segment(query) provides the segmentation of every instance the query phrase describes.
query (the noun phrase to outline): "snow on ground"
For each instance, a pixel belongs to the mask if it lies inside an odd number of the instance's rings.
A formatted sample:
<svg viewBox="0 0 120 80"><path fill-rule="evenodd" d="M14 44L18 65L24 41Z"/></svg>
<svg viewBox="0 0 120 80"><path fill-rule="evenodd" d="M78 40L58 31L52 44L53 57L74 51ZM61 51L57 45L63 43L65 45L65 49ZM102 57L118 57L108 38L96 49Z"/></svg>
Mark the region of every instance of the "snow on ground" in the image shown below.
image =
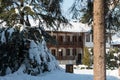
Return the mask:
<svg viewBox="0 0 120 80"><path fill-rule="evenodd" d="M71 73L66 73L65 74L64 69L52 71L53 72L47 72L37 76L33 76L29 75L19 72L13 73L15 74L10 74L6 76L2 77L0 77L0 80L93 80L93 70L89 70L83 69L82 70L77 68L78 69L74 69L74 73L73 74ZM107 70L107 80L120 80L120 77L118 77L118 71L116 70ZM65 68L65 66L61 66L64 68Z"/></svg>
<svg viewBox="0 0 120 80"><path fill-rule="evenodd" d="M80 80L93 80L93 70L91 69L79 69L83 67L85 68L87 66L81 65L77 66L73 66L77 69L74 69L74 74L78 74L75 76L79 75ZM120 80L120 77L118 75L118 70L107 70L106 73L107 76L107 80ZM65 65L59 65L64 69L65 69ZM71 80L72 80L72 79L71 78Z"/></svg>

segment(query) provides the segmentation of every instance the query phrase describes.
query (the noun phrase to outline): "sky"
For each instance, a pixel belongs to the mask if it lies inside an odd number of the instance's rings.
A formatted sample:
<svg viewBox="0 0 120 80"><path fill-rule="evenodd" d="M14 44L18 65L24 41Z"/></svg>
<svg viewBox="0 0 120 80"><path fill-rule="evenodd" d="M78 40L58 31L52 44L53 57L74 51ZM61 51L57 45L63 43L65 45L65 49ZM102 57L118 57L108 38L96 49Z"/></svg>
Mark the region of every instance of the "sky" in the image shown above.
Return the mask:
<svg viewBox="0 0 120 80"><path fill-rule="evenodd" d="M75 0L63 0L62 9L63 15L67 17L68 19L70 17L69 14L68 10L72 5Z"/></svg>
<svg viewBox="0 0 120 80"><path fill-rule="evenodd" d="M67 9L69 9L72 5L75 0L63 0L63 5L62 6L63 10L67 11Z"/></svg>
<svg viewBox="0 0 120 80"><path fill-rule="evenodd" d="M71 19L70 15L68 11L69 8L71 7L75 0L63 0L63 3L61 4L62 12L65 17L67 17L67 19ZM30 23L33 23L31 25L34 26L37 24L38 23L31 20L30 19ZM35 23L36 23L35 25L34 23Z"/></svg>

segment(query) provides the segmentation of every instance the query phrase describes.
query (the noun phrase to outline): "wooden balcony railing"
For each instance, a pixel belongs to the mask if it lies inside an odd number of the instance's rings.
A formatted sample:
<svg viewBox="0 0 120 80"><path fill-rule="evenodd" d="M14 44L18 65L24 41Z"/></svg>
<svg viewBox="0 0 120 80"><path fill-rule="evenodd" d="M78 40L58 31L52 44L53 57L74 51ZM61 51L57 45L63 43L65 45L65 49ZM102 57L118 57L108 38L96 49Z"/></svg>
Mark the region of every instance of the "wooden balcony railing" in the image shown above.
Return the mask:
<svg viewBox="0 0 120 80"><path fill-rule="evenodd" d="M84 44L81 42L58 42L58 45L71 45L74 46L72 45L81 46Z"/></svg>
<svg viewBox="0 0 120 80"><path fill-rule="evenodd" d="M59 60L75 60L75 56L56 56L56 59Z"/></svg>
<svg viewBox="0 0 120 80"><path fill-rule="evenodd" d="M70 46L73 47L71 46L76 47L74 46L79 47L83 47L83 42L58 42L58 44L56 45L54 45L50 43L46 44L49 46L47 47L55 46L62 47L66 47Z"/></svg>

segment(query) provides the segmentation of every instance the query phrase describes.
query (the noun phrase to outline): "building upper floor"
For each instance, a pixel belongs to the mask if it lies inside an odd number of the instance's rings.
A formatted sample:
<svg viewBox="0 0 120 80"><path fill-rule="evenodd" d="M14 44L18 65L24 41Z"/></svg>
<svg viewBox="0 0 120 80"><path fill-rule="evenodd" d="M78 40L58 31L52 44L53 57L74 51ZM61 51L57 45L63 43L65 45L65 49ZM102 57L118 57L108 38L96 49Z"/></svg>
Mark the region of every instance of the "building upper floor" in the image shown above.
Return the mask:
<svg viewBox="0 0 120 80"><path fill-rule="evenodd" d="M60 46L65 47L83 47L83 41L84 37L83 39L84 35L85 34L78 32L68 32L54 31L50 32L52 31L48 31L48 33L57 41L57 45L56 43L57 47L62 47ZM54 45L53 45L49 43L48 46L56 46Z"/></svg>
<svg viewBox="0 0 120 80"><path fill-rule="evenodd" d="M66 25L68 26L60 26L60 28L57 28L59 29L55 31L51 29L46 29L50 34L51 35L58 41L58 46L65 45L73 46L74 48L74 45L83 46L89 47L93 47L94 46L93 43L93 37L94 37L91 31L92 30L91 26L86 25L88 24L83 24L78 21L74 21L70 22L71 24L71 26ZM110 35L112 35L107 32L105 35L106 44L106 48L110 48L111 42Z"/></svg>

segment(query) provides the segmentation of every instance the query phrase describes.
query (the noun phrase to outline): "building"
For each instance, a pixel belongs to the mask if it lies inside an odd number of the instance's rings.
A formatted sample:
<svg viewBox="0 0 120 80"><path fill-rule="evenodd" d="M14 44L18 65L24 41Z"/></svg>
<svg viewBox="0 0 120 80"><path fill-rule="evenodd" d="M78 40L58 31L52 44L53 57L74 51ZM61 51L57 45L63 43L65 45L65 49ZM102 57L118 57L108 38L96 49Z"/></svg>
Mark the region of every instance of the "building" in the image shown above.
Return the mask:
<svg viewBox="0 0 120 80"><path fill-rule="evenodd" d="M91 29L91 28L87 26L89 25L78 23L80 22L74 21L76 22L71 22L72 26L63 27L65 26L60 27L60 29L56 31L48 30L47 31L50 35L54 37L58 42L58 44L56 45L50 44L49 42L48 46L51 52L56 58L58 61L59 59L59 63L62 64L81 64L82 56L83 55L84 41L85 32L89 32Z"/></svg>
<svg viewBox="0 0 120 80"><path fill-rule="evenodd" d="M93 46L93 33L91 32L85 32L84 35L84 43L85 41L84 46L85 46L89 48L93 48L94 44ZM106 40L105 38L106 42L106 48L109 49L110 47L110 39L109 35L111 34L107 33L106 34L106 38L105 36Z"/></svg>
<svg viewBox="0 0 120 80"><path fill-rule="evenodd" d="M86 47L91 51L92 48L94 47L93 42L93 34L91 30L91 26L90 28L87 24L83 24L77 21L73 21L72 23L71 21L72 26L68 26L66 27L62 26L56 31L50 30L50 29L46 31L50 34L50 35L54 37L58 42L58 44L57 45L49 44L48 45L49 48L52 53L56 58L58 61L59 59L59 63L62 64L66 64L70 63L75 64L81 64L82 58L82 57L84 53L83 51L84 47ZM110 50L109 49L111 46L110 34L112 37L113 33L111 34L108 33L110 32L106 32L105 36L106 35L105 39L106 37L106 52ZM120 44L117 44L115 45L115 43L111 45L115 46L119 46L120 46Z"/></svg>

